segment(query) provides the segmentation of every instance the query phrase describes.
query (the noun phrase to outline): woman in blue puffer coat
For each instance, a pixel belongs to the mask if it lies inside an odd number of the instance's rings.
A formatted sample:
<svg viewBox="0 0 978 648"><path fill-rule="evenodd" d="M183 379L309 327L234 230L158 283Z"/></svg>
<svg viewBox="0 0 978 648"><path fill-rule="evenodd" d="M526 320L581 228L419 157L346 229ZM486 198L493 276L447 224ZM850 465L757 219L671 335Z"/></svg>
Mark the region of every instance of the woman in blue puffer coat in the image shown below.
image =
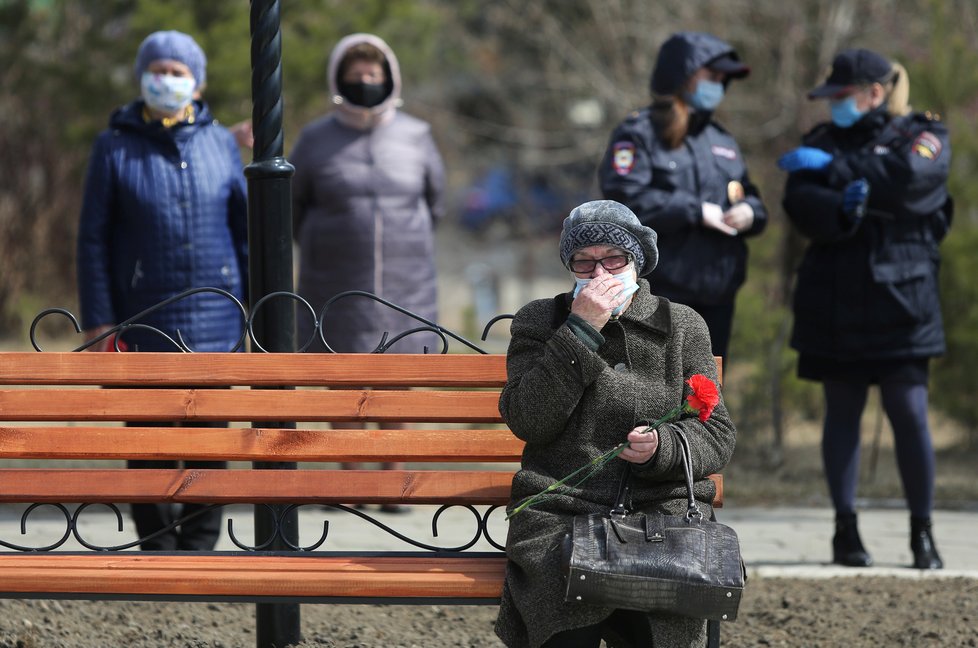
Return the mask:
<svg viewBox="0 0 978 648"><path fill-rule="evenodd" d="M109 128L97 137L90 160L79 227L77 265L82 324L88 341L150 307L191 288L212 287L224 289L242 301L246 294L247 258L247 210L245 181L235 138L213 118L199 95L206 79L206 56L190 36L171 30L150 34L138 50L135 71L141 86L141 98L113 112ZM152 326L197 351L229 351L234 347L244 327L236 303L216 293L202 293L178 301L138 319L138 323ZM132 513L143 550L211 550L220 533L221 511L198 504L184 505L182 515L195 517L149 539L176 521L176 513L169 505L133 504ZM119 341L132 351L176 351L174 345L159 334L142 328L126 329ZM176 465L168 461L132 461L130 468L162 468ZM186 462L189 467L224 467L223 462ZM174 422L143 423L147 426L168 426ZM104 339L94 349L108 350Z"/></svg>
<svg viewBox="0 0 978 648"><path fill-rule="evenodd" d="M82 324L89 339L147 308L190 288L219 287L242 299L246 296L247 256L247 222L246 187L235 137L215 120L199 95L206 78L206 57L190 36L171 31L151 34L140 47L135 69L143 97L114 111L108 129L97 137L90 160L79 227L78 250L78 279ZM175 303L140 320L174 338L178 332L193 351L228 351L234 346L242 330L240 311L229 299L206 292ZM176 349L163 338L146 330L131 329L122 336L128 348L143 351L171 351Z"/></svg>

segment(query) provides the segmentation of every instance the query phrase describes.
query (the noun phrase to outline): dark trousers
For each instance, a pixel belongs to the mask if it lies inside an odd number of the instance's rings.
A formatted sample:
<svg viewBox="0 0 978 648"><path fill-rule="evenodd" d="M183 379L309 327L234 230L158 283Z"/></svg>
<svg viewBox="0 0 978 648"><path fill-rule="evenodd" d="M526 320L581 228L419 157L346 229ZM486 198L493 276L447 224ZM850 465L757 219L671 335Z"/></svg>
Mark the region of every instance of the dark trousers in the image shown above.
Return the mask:
<svg viewBox="0 0 978 648"><path fill-rule="evenodd" d="M928 389L926 384L883 381L880 385L882 405L894 432L894 440L897 462L909 510L912 516L923 518L930 517L932 508L935 476L935 458L927 418ZM824 382L826 414L823 432L822 451L827 481L836 512L843 514L854 512L860 456L860 420L866 402L869 384L828 380Z"/></svg>
<svg viewBox="0 0 978 648"><path fill-rule="evenodd" d="M731 302L726 304L705 304L681 300L672 299L667 292L662 292L662 296L673 301L687 305L695 311L703 318L709 329L713 355L722 357L726 360L731 335L735 304Z"/></svg>
<svg viewBox="0 0 978 648"><path fill-rule="evenodd" d="M652 640L647 614L635 611L625 610L617 610L600 624L560 632L552 636L543 644L541 648L599 648L603 636L607 638L614 638L631 646L652 646Z"/></svg>
<svg viewBox="0 0 978 648"><path fill-rule="evenodd" d="M131 504L131 513L139 538L143 539L165 528L178 519L200 512L180 525L155 537L143 540L139 547L145 551L209 551L214 549L221 533L222 511L219 507L207 510L209 505L192 503L184 504L177 510L177 505L166 503L153 504ZM222 469L227 467L227 462L221 461L132 460L127 462L127 467L135 469L170 469L180 467ZM181 423L163 422L126 424L132 426L163 427L182 427ZM192 427L227 427L225 422L195 422Z"/></svg>

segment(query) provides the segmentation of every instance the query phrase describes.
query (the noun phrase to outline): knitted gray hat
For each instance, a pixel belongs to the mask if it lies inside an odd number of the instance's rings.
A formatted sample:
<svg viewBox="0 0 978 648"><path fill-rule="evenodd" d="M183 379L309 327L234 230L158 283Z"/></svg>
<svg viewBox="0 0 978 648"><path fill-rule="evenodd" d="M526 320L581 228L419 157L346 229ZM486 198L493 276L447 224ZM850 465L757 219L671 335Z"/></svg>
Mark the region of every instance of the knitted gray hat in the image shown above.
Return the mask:
<svg viewBox="0 0 978 648"><path fill-rule="evenodd" d="M641 224L638 218L627 206L612 200L595 200L575 207L564 220L559 249L561 260L566 267L572 256L577 250L594 245L608 245L620 248L630 253L634 256L638 276L648 275L656 266L658 260L657 235L654 230Z"/></svg>
<svg viewBox="0 0 978 648"><path fill-rule="evenodd" d="M187 65L195 79L197 88L201 87L206 81L206 69L207 61L204 52L192 37L180 31L156 31L145 38L138 50L135 65L135 74L138 81L150 63L157 60L174 60Z"/></svg>

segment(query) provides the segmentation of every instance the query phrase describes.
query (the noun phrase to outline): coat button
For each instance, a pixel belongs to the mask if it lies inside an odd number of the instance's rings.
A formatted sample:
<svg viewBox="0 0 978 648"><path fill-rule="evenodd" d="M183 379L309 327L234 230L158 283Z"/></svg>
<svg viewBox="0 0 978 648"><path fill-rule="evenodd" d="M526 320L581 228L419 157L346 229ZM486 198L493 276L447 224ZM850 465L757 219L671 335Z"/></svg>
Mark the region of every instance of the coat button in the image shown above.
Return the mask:
<svg viewBox="0 0 978 648"><path fill-rule="evenodd" d="M187 162L185 161L181 161L180 166L181 169L186 169L188 166Z"/></svg>
<svg viewBox="0 0 978 648"><path fill-rule="evenodd" d="M677 167L677 163L674 161L669 161L667 166L671 169L675 169Z"/></svg>
<svg viewBox="0 0 978 648"><path fill-rule="evenodd" d="M627 371L628 367L625 363L619 363L614 366L614 370L618 372L623 372Z"/></svg>

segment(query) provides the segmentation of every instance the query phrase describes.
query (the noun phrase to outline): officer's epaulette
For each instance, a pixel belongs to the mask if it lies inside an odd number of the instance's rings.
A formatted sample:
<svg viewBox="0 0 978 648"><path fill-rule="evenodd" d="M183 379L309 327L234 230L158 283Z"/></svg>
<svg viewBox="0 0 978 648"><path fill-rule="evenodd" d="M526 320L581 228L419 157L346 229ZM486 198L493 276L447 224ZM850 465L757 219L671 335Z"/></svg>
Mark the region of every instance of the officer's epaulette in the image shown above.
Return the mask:
<svg viewBox="0 0 978 648"><path fill-rule="evenodd" d="M624 121L629 122L639 121L643 119L647 119L649 110L647 106L646 108L643 108L634 110L627 115Z"/></svg>
<svg viewBox="0 0 978 648"><path fill-rule="evenodd" d="M804 135L805 137L812 136L819 134L830 129L834 125L830 122L822 122L817 124L813 127Z"/></svg>
<svg viewBox="0 0 978 648"><path fill-rule="evenodd" d="M832 122L822 122L817 124L801 137L802 142L809 142L819 137L828 131L832 126Z"/></svg>
<svg viewBox="0 0 978 648"><path fill-rule="evenodd" d="M721 124L715 120L711 118L710 124L719 131L725 134L730 135L729 131Z"/></svg>
<svg viewBox="0 0 978 648"><path fill-rule="evenodd" d="M914 118L919 121L934 122L941 122L941 116L939 113L928 111L913 113Z"/></svg>

